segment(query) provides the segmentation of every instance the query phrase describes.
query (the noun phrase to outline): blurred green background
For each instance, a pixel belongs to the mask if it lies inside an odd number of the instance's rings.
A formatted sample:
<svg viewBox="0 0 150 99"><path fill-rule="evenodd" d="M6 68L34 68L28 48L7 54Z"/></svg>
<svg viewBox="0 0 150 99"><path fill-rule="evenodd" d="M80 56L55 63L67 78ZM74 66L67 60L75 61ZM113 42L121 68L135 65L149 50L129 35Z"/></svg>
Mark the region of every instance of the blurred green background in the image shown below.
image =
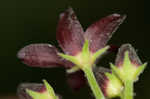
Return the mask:
<svg viewBox="0 0 150 99"><path fill-rule="evenodd" d="M127 19L120 27L113 36L113 37L109 42L109 44L114 44L119 46L124 43L131 43L137 50L138 48L138 53L143 62L149 61L150 51L149 53L150 46L148 46L150 41L149 37L148 28L148 20L144 19L145 18L144 13L144 0L85 0L1 0L0 3L0 63L0 94L15 93L18 84L22 82L40 82L43 78L48 80L51 85L53 86L57 93L64 95L64 99L90 99L88 96L92 95L87 93L90 91L87 87L83 89L79 92L75 94L71 92L65 81L65 70L58 68L50 69L46 69L32 68L27 66L23 64L17 59L16 54L18 50L26 45L33 43L48 43L59 46L55 37L57 22L58 22L59 14L65 10L68 6L72 6L76 13L82 25L85 29L92 23L97 20L103 17L113 13L127 14ZM148 99L149 95L150 87L150 78L149 80L150 70L148 66L147 68L141 76L139 81L135 85L136 99ZM108 61L103 65L108 65ZM114 59L110 59L112 63Z"/></svg>

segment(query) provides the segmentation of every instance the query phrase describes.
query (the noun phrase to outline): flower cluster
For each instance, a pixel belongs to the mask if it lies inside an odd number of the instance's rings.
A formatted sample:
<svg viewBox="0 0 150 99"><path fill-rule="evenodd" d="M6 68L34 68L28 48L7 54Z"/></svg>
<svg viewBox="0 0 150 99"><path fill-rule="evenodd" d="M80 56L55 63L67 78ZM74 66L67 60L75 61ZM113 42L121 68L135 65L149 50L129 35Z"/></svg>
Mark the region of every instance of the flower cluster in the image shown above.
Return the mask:
<svg viewBox="0 0 150 99"><path fill-rule="evenodd" d="M144 70L146 64L143 65L139 59L133 47L129 44L125 44L120 47L117 56L116 60L115 65L111 64L111 69L108 69L96 66L96 63L103 54L111 51L115 51L119 48L112 46L105 46L113 34L126 17L125 15L113 14L105 17L97 21L91 25L84 31L73 10L70 8L63 12L60 16L56 33L56 37L60 46L64 53L59 52L59 51L55 46L48 44L34 44L28 45L21 49L18 53L18 58L22 60L26 64L33 67L49 68L58 67L64 67L66 70L67 78L68 78L67 82L74 90L78 90L82 87L88 82L96 98L97 99L104 99L104 97L110 98L118 96L122 97L127 97L126 92L127 89L126 84L130 83L132 84L137 79L139 74ZM61 98L55 94L51 86L44 80L44 84L28 83L21 84L18 88L18 94L21 99L56 99ZM131 98L123 98L126 99L133 99Z"/></svg>

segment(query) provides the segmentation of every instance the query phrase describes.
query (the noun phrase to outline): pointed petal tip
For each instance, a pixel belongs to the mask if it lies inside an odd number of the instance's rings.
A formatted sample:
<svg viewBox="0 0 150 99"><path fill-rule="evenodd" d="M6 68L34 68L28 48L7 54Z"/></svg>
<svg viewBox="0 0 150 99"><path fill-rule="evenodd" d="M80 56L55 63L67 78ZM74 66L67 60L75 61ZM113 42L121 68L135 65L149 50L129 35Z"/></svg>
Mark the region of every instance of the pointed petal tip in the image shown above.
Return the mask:
<svg viewBox="0 0 150 99"><path fill-rule="evenodd" d="M24 53L23 49L22 49L18 51L17 56L19 59L23 59L25 56L25 51Z"/></svg>
<svg viewBox="0 0 150 99"><path fill-rule="evenodd" d="M142 63L137 54L136 51L132 46L133 45L126 43L128 44L124 44L119 48L119 52L118 52L115 64L118 66L120 66L123 62L125 54L126 51L127 53L127 50L129 54L129 58L132 63L138 66L141 65L142 65Z"/></svg>
<svg viewBox="0 0 150 99"><path fill-rule="evenodd" d="M127 16L126 14L122 14L114 13L110 15L109 16L113 17L111 16L116 17L117 17L125 19Z"/></svg>
<svg viewBox="0 0 150 99"><path fill-rule="evenodd" d="M114 13L109 16L120 17L126 18L127 15L125 14Z"/></svg>
<svg viewBox="0 0 150 99"><path fill-rule="evenodd" d="M121 14L115 13L113 14L112 15L112 16L119 17L121 16L119 15Z"/></svg>
<svg viewBox="0 0 150 99"><path fill-rule="evenodd" d="M61 19L62 18L67 14L69 15L67 16L74 14L74 11L72 7L67 7L69 8L64 11L65 12L60 13L60 14L59 18Z"/></svg>
<svg viewBox="0 0 150 99"><path fill-rule="evenodd" d="M118 14L114 13L116 14L112 14L103 18L98 21L97 21L93 24L88 27L86 31L84 36L85 36L86 39L90 41L90 51L95 52L100 49L104 47L112 36L115 31L117 30L121 23L125 20L126 16L127 15L122 15Z"/></svg>
<svg viewBox="0 0 150 99"><path fill-rule="evenodd" d="M113 18L112 19L112 21L116 21L116 24L118 21L119 24L118 25L122 24L122 22L126 19L127 15L125 14L122 15L117 13L115 13L107 17Z"/></svg>

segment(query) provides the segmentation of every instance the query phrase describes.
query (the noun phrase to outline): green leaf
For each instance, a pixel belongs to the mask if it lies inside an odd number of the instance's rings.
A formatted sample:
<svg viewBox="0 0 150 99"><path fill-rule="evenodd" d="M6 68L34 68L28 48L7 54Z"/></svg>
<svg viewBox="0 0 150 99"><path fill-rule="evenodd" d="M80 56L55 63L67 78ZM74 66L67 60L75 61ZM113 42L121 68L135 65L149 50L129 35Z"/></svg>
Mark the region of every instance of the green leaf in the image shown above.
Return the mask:
<svg viewBox="0 0 150 99"><path fill-rule="evenodd" d="M80 65L80 64L76 57L74 56L69 55L61 53L58 54L58 55L67 60L78 65Z"/></svg>
<svg viewBox="0 0 150 99"><path fill-rule="evenodd" d="M106 52L109 48L109 46L107 46L103 48L94 53L92 56L93 61L96 61L97 57L98 58Z"/></svg>
<svg viewBox="0 0 150 99"><path fill-rule="evenodd" d="M137 78L142 72L143 74L143 72L147 65L147 63L145 63L140 66L138 66L134 76L135 80L133 81L135 81L139 78Z"/></svg>
<svg viewBox="0 0 150 99"><path fill-rule="evenodd" d="M46 80L43 80L44 84L46 88L46 89L50 95L50 96L54 98L51 99L57 99L57 98L53 89L48 83Z"/></svg>

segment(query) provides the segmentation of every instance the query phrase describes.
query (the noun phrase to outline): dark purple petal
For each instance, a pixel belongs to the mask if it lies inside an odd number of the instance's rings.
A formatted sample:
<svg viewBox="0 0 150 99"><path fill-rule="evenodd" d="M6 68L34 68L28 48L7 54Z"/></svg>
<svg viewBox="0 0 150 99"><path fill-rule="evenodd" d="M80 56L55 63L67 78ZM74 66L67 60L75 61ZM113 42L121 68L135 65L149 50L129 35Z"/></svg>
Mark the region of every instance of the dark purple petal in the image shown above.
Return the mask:
<svg viewBox="0 0 150 99"><path fill-rule="evenodd" d="M80 88L85 86L86 84L86 78L84 77L84 73L82 71L78 71L70 74L67 74L67 82L69 86L74 90L72 91L78 91Z"/></svg>
<svg viewBox="0 0 150 99"><path fill-rule="evenodd" d="M50 67L54 67L64 65L63 60L57 55L58 51L57 50L54 46L52 46L49 44L33 44L26 46L19 51L18 54L18 58L20 59L26 64L33 67L44 67L42 68Z"/></svg>
<svg viewBox="0 0 150 99"><path fill-rule="evenodd" d="M103 48L111 37L114 31L115 32L119 26L124 20L126 17L127 16L122 16L118 14L112 14L112 15L105 17L91 25L92 26L88 27L84 35L85 37L85 39L89 40L90 44L90 51L95 52L100 49Z"/></svg>
<svg viewBox="0 0 150 99"><path fill-rule="evenodd" d="M138 56L137 55L135 49L130 45L132 44L123 44L119 49L115 63L116 66L121 66L122 65L124 60L125 53L127 50L129 54L129 58L131 62L137 66L142 65L142 63Z"/></svg>
<svg viewBox="0 0 150 99"><path fill-rule="evenodd" d="M107 96L107 92L106 91L109 81L109 80L105 74L106 72L111 73L111 70L110 70L106 68L100 67L96 67L96 69L95 67L93 71L98 84L99 84L100 87L104 95Z"/></svg>
<svg viewBox="0 0 150 99"><path fill-rule="evenodd" d="M17 94L19 97L19 99L32 99L28 94L27 92L26 94L26 89L29 89L37 92L41 92L41 93L45 91L46 91L46 89L44 85L43 84L35 83L24 83L19 85L17 90Z"/></svg>
<svg viewBox="0 0 150 99"><path fill-rule="evenodd" d="M73 8L69 8L69 9L65 11L65 12L60 15L60 18L57 29L57 39L60 45L60 46L66 54L75 55L79 52L81 51L84 41L84 38L82 34L83 34L83 30L81 25L77 19L77 18L73 10L71 9Z"/></svg>

